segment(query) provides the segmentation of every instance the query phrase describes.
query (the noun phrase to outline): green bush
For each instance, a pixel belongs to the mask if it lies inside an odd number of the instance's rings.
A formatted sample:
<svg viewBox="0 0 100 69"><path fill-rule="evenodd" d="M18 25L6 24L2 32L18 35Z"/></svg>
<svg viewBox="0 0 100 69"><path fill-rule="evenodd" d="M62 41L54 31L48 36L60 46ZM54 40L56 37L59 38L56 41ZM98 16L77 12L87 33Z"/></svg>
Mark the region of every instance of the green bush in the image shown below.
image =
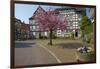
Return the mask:
<svg viewBox="0 0 100 69"><path fill-rule="evenodd" d="M89 38L85 41L88 43L90 43L91 39L92 38Z"/></svg>
<svg viewBox="0 0 100 69"><path fill-rule="evenodd" d="M71 39L74 39L74 33L71 33Z"/></svg>
<svg viewBox="0 0 100 69"><path fill-rule="evenodd" d="M47 39L47 36L42 36L40 37L38 38L40 39Z"/></svg>
<svg viewBox="0 0 100 69"><path fill-rule="evenodd" d="M90 42L92 44L94 44L94 39L91 39Z"/></svg>

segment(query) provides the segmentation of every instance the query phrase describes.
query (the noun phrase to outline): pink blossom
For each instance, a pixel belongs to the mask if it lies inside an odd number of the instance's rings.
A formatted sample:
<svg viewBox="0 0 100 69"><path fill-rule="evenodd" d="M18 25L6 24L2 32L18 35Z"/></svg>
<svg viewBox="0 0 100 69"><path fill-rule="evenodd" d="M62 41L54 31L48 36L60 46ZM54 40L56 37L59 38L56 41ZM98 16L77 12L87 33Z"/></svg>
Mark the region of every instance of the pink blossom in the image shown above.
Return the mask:
<svg viewBox="0 0 100 69"><path fill-rule="evenodd" d="M58 14L51 13L50 11L46 12L41 12L41 10L39 14L37 14L37 17L36 15L35 19L37 22L39 26L40 31L46 31L47 30L48 31L53 30L51 31L55 31L59 29L63 31L68 29L67 28L66 25L67 27L67 21L65 17L63 16L61 16Z"/></svg>

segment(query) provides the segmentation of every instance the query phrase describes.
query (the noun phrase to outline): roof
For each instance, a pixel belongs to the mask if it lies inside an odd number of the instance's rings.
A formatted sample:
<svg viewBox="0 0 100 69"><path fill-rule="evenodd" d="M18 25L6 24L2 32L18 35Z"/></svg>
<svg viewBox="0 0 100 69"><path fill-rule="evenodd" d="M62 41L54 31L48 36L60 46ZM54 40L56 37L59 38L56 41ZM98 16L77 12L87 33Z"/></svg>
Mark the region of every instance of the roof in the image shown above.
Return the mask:
<svg viewBox="0 0 100 69"><path fill-rule="evenodd" d="M76 11L81 11L85 10L85 8L81 8L71 7L66 7L62 8L58 8L54 10L59 11L70 10L72 9Z"/></svg>
<svg viewBox="0 0 100 69"><path fill-rule="evenodd" d="M47 11L47 13L55 14L59 14L59 11L54 10L52 11Z"/></svg>
<svg viewBox="0 0 100 69"><path fill-rule="evenodd" d="M34 19L34 17L40 12L38 11L47 12L39 5L35 12L33 14L29 19L30 20Z"/></svg>
<svg viewBox="0 0 100 69"><path fill-rule="evenodd" d="M21 20L17 18L14 18L15 22L21 22Z"/></svg>
<svg viewBox="0 0 100 69"><path fill-rule="evenodd" d="M21 30L29 31L30 29L30 28L29 24L22 23L21 26Z"/></svg>

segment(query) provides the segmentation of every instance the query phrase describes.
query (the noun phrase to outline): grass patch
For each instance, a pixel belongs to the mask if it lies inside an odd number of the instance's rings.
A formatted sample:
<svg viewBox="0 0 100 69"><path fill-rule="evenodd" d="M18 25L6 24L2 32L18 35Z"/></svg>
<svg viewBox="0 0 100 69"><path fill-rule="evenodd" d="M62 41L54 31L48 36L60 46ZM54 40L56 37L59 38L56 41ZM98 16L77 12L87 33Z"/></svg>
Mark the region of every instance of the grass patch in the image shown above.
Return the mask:
<svg viewBox="0 0 100 69"><path fill-rule="evenodd" d="M90 51L92 52L84 53L77 53L80 59L81 60L87 62L94 62L95 60L95 55L94 51Z"/></svg>
<svg viewBox="0 0 100 69"><path fill-rule="evenodd" d="M76 55L75 54L77 52L77 48L81 47L83 45L84 45L83 42L81 40L69 40L69 39L61 39L59 38L59 39L53 39L52 41L53 41L53 45L51 46L51 45L48 45L49 42L49 39L38 39L36 41L39 45L45 46L47 48L50 50L64 63L76 62ZM82 53L81 57L88 58L83 61L87 61L87 59L90 59L90 57L87 56L91 56L92 57L91 55L88 54L85 54L83 55ZM78 54L79 57L79 54ZM85 56L84 55L85 55Z"/></svg>
<svg viewBox="0 0 100 69"><path fill-rule="evenodd" d="M52 47L53 46L57 46L58 44L67 43L76 43L74 42L79 43L83 43L79 40L71 40L67 39L69 40L65 39L52 39L53 43ZM49 41L49 39L38 39L36 40L38 44L39 43L40 43L47 46L51 46L52 45L48 45Z"/></svg>

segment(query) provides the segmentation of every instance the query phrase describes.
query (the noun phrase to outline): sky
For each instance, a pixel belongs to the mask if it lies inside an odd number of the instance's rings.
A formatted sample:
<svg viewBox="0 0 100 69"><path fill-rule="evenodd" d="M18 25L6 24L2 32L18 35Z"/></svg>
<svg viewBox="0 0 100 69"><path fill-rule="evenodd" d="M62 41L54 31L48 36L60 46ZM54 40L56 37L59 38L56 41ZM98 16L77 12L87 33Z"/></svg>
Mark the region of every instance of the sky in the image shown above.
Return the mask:
<svg viewBox="0 0 100 69"><path fill-rule="evenodd" d="M89 11L90 8L86 8L86 15L89 17L90 16Z"/></svg>
<svg viewBox="0 0 100 69"><path fill-rule="evenodd" d="M35 5L25 4L15 4L15 17L19 19L23 22L23 21L28 24L29 23L29 19L33 14L36 10L39 5ZM48 6L41 5L41 7L45 10L49 10L50 8L53 9L58 7L60 6L50 6L46 5Z"/></svg>
<svg viewBox="0 0 100 69"><path fill-rule="evenodd" d="M29 19L33 14L36 10L39 5L25 4L15 4L15 17L19 19L23 22L24 21L27 25L29 23ZM44 6L46 5L41 5L41 7L45 10L49 10L49 8L53 8L51 9L57 8L62 6L50 6L48 5ZM87 12L86 10L86 13L89 17L89 13L88 15L89 11L88 13L89 8L86 8Z"/></svg>

